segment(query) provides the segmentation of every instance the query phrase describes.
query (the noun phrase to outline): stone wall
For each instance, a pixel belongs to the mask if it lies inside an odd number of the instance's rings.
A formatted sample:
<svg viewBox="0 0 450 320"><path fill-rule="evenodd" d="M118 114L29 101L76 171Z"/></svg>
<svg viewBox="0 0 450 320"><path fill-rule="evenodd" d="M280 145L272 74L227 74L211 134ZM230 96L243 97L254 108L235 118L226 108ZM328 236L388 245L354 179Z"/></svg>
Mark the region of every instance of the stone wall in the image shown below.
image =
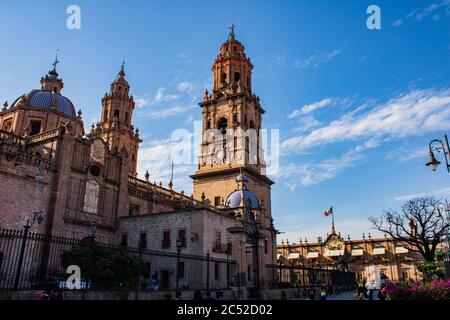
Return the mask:
<svg viewBox="0 0 450 320"><path fill-rule="evenodd" d="M171 291L141 291L137 293L134 291L91 291L87 292L65 291L63 294L63 300L166 300L168 296L173 301L175 298L175 292ZM39 296L43 291L31 290L30 291L0 292L0 300L39 300ZM192 300L194 295L194 291L181 291L182 300ZM224 300L229 300L233 299L233 290L225 290L221 291ZM211 296L216 297L217 291L211 291Z"/></svg>

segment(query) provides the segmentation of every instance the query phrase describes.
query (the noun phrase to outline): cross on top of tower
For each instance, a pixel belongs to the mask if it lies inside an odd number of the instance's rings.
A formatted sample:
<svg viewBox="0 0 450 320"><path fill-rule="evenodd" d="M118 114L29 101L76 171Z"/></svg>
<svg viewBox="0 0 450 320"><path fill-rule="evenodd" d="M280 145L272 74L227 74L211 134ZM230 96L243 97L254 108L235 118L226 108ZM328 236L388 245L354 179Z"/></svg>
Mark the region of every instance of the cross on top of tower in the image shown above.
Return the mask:
<svg viewBox="0 0 450 320"><path fill-rule="evenodd" d="M121 75L125 75L125 69L124 71L125 65L125 57L124 57L122 62L121 69L119 73Z"/></svg>
<svg viewBox="0 0 450 320"><path fill-rule="evenodd" d="M52 64L53 68L53 71L57 72L56 71L56 67L58 63L60 63L60 60L59 62L58 58L59 49L57 49L57 51L54 63Z"/></svg>
<svg viewBox="0 0 450 320"><path fill-rule="evenodd" d="M230 31L230 37L234 37L234 29L237 27L233 24L232 23L229 27Z"/></svg>

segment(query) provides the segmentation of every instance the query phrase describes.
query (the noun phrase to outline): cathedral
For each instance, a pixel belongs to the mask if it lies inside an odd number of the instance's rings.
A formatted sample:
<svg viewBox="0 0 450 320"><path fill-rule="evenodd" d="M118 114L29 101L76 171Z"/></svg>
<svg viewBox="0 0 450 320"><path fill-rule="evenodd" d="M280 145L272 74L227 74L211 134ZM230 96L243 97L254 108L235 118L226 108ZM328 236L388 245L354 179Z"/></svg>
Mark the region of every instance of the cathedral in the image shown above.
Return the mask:
<svg viewBox="0 0 450 320"><path fill-rule="evenodd" d="M175 240L183 240L183 253L223 258L229 253L237 265L236 278L244 286L259 287L274 280L272 275L264 266L276 264L276 234L271 211L271 187L273 183L265 174L265 165L259 134L249 138L249 133L228 140L228 132L260 132L264 112L259 99L252 91L252 63L246 55L244 47L236 38L232 27L227 41L223 43L212 67L214 81L213 88L206 92L200 106L203 122L202 144L197 171L191 177L193 181L193 194L189 196L174 190L172 180L167 187L149 181L149 173L142 179L137 178L137 162L141 140L138 129L132 125L135 103L123 64L107 93L102 97L101 120L85 131L81 110L77 110L71 100L63 94L64 83L57 71L57 58L52 68L40 81L40 88L18 97L11 105L5 103L0 113L0 198L2 205L0 215L0 229L20 230L38 216L42 223L32 225L32 232L81 239L89 236L94 224L96 228L96 239L104 243L123 244L134 247L145 241L147 249L175 251ZM216 277L212 285L223 286L222 280ZM210 130L219 131L223 135L211 137ZM194 274L200 270L186 270Z"/></svg>

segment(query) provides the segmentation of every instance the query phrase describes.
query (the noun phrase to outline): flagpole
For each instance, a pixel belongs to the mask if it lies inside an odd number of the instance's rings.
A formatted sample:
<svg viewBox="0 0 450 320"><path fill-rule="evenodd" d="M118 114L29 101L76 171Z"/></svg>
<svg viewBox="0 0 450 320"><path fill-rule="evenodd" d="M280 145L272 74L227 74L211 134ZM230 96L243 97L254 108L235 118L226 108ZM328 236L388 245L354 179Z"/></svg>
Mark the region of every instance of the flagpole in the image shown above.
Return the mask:
<svg viewBox="0 0 450 320"><path fill-rule="evenodd" d="M335 234L335 230L334 217L334 212L333 207L331 207L332 209L331 216L332 214L332 234Z"/></svg>

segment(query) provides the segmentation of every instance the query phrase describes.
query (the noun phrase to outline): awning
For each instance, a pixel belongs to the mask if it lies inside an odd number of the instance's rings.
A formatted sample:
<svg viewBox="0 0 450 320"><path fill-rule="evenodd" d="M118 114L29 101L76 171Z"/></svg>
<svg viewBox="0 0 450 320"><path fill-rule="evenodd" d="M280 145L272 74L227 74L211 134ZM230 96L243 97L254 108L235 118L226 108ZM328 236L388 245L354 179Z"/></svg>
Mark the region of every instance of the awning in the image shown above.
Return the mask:
<svg viewBox="0 0 450 320"><path fill-rule="evenodd" d="M278 260L283 257L282 254L277 254L277 260Z"/></svg>
<svg viewBox="0 0 450 320"><path fill-rule="evenodd" d="M384 255L385 253L385 249L383 248L374 248L373 251L373 255Z"/></svg>
<svg viewBox="0 0 450 320"><path fill-rule="evenodd" d="M410 251L406 248L401 246L395 248L395 253L398 254L404 254L409 252Z"/></svg>
<svg viewBox="0 0 450 320"><path fill-rule="evenodd" d="M307 257L308 259L317 258L319 257L319 252L308 252Z"/></svg>
<svg viewBox="0 0 450 320"><path fill-rule="evenodd" d="M363 256L364 254L364 250L362 249L354 249L351 251L351 255L354 256Z"/></svg>
<svg viewBox="0 0 450 320"><path fill-rule="evenodd" d="M300 259L300 253L290 253L288 257L288 260L291 260Z"/></svg>
<svg viewBox="0 0 450 320"><path fill-rule="evenodd" d="M342 256L344 255L344 251L343 249L339 250L335 249L337 250L326 250L324 255L328 257L333 257Z"/></svg>

